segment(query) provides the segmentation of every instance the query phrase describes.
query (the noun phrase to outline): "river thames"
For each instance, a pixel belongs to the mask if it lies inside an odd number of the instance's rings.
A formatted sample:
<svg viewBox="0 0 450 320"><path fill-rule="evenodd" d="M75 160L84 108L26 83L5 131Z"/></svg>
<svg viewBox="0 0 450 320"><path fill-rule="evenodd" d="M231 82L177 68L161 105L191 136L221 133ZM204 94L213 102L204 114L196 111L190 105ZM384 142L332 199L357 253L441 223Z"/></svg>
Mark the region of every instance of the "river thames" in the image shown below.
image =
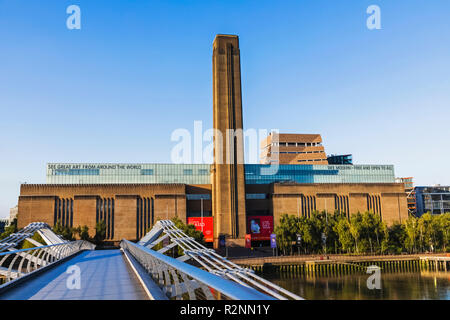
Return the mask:
<svg viewBox="0 0 450 320"><path fill-rule="evenodd" d="M356 300L361 299L378 300L382 299L391 300L421 300L425 299L440 300L450 300L450 272L432 272L425 271L421 272L395 273L381 273L381 289L369 289L367 285L367 280L371 274L357 274L337 276L319 276L293 275L289 276L277 274L269 274L263 276L265 278L301 296L306 299L319 300Z"/></svg>

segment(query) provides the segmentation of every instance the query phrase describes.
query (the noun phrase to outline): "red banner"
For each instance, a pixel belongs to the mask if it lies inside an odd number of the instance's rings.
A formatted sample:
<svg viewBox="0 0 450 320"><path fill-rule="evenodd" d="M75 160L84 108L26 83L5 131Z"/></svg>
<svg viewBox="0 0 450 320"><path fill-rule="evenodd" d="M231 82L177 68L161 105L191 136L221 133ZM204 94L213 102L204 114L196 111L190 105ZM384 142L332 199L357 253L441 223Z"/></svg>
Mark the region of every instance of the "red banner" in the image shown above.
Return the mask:
<svg viewBox="0 0 450 320"><path fill-rule="evenodd" d="M247 248L251 248L251 236L250 234L246 234L245 237L245 247Z"/></svg>
<svg viewBox="0 0 450 320"><path fill-rule="evenodd" d="M202 217L204 218L198 217L189 217L188 220L188 224L193 224L197 230L203 231L205 242L213 242L213 217Z"/></svg>
<svg viewBox="0 0 450 320"><path fill-rule="evenodd" d="M251 240L270 240L270 236L273 232L274 227L273 220L273 216L247 216L247 234L251 234Z"/></svg>

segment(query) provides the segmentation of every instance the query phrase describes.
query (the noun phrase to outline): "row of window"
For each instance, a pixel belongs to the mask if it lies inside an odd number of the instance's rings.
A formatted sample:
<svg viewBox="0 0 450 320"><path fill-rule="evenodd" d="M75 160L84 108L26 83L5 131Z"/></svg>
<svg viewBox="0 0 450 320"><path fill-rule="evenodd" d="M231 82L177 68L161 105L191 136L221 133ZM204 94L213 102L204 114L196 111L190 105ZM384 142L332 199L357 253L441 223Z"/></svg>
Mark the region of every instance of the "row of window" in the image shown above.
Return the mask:
<svg viewBox="0 0 450 320"><path fill-rule="evenodd" d="M54 213L54 222L55 226L58 222L61 226L63 226L73 227L73 199L62 199L58 198L55 200Z"/></svg>
<svg viewBox="0 0 450 320"><path fill-rule="evenodd" d="M329 175L338 175L339 171L337 170L294 170L284 169L280 169L272 176L279 176L277 177L284 176L302 176ZM246 177L250 177L256 174L255 173L254 171L246 171L245 173ZM267 178L272 178L268 176L267 176Z"/></svg>
<svg viewBox="0 0 450 320"><path fill-rule="evenodd" d="M304 160L297 160L297 162L315 162L324 161L327 159L308 159Z"/></svg>
<svg viewBox="0 0 450 320"><path fill-rule="evenodd" d="M186 196L187 200L211 200L211 195L209 194L187 194Z"/></svg>
<svg viewBox="0 0 450 320"><path fill-rule="evenodd" d="M104 221L106 226L106 232L105 239L109 240L114 238L114 219L115 215L114 211L115 207L115 200L112 198L98 198L96 206L96 222Z"/></svg>
<svg viewBox="0 0 450 320"><path fill-rule="evenodd" d="M154 175L154 170L152 169L142 169L141 171L141 175ZM198 175L209 175L209 170L205 169L198 169L197 172ZM192 175L194 174L194 170L192 169L184 169L183 171L183 175Z"/></svg>
<svg viewBox="0 0 450 320"><path fill-rule="evenodd" d="M374 195L368 195L367 198L367 205L368 211L370 211L376 214L380 214L379 215L381 219L381 201L380 196Z"/></svg>
<svg viewBox="0 0 450 320"><path fill-rule="evenodd" d="M68 175L75 176L96 175L100 175L100 170L98 169L55 169L57 170L53 170L53 175ZM140 174L146 176L151 175L149 176L154 175L155 172L154 169L141 169ZM209 170L205 169L198 169L197 172L198 175L207 175L209 174ZM193 169L184 169L183 171L183 175L193 175L194 173Z"/></svg>
<svg viewBox="0 0 450 320"><path fill-rule="evenodd" d="M316 210L316 197L314 196L306 196L302 195L300 198L298 211L300 212L298 213L304 217L310 218L314 210L315 212Z"/></svg>
<svg viewBox="0 0 450 320"><path fill-rule="evenodd" d="M272 141L271 146L283 146L300 147L307 147L318 146L322 146L322 143L314 143L316 142L311 143L307 143L289 142L273 142Z"/></svg>
<svg viewBox="0 0 450 320"><path fill-rule="evenodd" d="M346 213L347 216L349 216L349 201L348 196L341 196L335 195L335 210L339 212L340 213Z"/></svg>
<svg viewBox="0 0 450 320"><path fill-rule="evenodd" d="M57 170L53 170L53 174L56 175L98 175L100 174L100 170L98 169L55 169Z"/></svg>
<svg viewBox="0 0 450 320"><path fill-rule="evenodd" d="M137 239L141 239L149 230L154 224L154 198L138 198L137 201L136 224L136 235Z"/></svg>
<svg viewBox="0 0 450 320"><path fill-rule="evenodd" d="M198 175L207 175L209 174L209 170L205 169L198 169ZM183 172L184 175L193 175L193 170L191 169L184 169Z"/></svg>
<svg viewBox="0 0 450 320"><path fill-rule="evenodd" d="M271 152L271 154L309 154L320 153L324 153L324 151L308 151L304 152L296 151L283 151L279 152Z"/></svg>
<svg viewBox="0 0 450 320"><path fill-rule="evenodd" d="M246 195L246 199L251 200L258 200L267 199L268 197L268 195L264 193L254 193L256 194L247 193Z"/></svg>

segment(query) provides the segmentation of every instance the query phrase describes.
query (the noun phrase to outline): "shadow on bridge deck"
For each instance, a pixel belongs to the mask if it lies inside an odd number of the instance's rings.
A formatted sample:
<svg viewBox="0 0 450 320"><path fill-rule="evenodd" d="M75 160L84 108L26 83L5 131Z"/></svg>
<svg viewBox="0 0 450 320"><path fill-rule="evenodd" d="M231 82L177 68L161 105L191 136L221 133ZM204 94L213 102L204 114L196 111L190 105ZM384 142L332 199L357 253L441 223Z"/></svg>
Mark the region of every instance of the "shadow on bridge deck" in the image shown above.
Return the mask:
<svg viewBox="0 0 450 320"><path fill-rule="evenodd" d="M80 299L85 300L141 300L148 299L148 297L136 276L129 266L120 250L106 250L102 251L85 251L69 260L22 283L0 295L0 299L7 300L76 300ZM71 265L77 265L81 271L81 289L68 289L66 284L68 277L72 275L65 272Z"/></svg>

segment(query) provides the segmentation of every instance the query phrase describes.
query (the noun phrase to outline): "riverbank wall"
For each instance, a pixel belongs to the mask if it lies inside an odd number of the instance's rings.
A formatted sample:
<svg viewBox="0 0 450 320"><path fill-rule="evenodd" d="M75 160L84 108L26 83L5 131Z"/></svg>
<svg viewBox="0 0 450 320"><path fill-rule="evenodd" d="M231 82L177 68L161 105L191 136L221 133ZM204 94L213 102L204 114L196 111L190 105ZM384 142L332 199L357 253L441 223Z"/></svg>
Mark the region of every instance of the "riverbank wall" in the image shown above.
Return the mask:
<svg viewBox="0 0 450 320"><path fill-rule="evenodd" d="M243 267L251 269L258 273L265 274L271 273L316 275L333 276L360 273L367 273L368 268L375 266L380 268L382 272L408 272L431 271L443 272L450 271L450 256L445 255L409 255L387 256L356 256L338 255L316 256L287 256L275 257L253 258L240 258L232 259L233 262Z"/></svg>

